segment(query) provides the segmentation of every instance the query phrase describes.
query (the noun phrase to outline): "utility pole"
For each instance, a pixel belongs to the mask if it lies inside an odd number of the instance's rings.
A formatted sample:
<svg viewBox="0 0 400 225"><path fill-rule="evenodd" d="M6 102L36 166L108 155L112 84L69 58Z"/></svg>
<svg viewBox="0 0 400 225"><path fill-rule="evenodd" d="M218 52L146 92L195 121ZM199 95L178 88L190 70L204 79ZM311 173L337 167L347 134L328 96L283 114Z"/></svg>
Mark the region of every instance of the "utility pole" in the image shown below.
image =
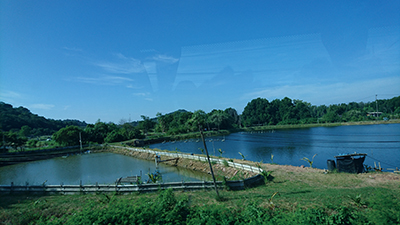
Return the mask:
<svg viewBox="0 0 400 225"><path fill-rule="evenodd" d="M79 139L80 145L80 150L81 152L80 153L82 154L82 145L81 132L79 132L79 136L80 140Z"/></svg>
<svg viewBox="0 0 400 225"><path fill-rule="evenodd" d="M207 148L204 137L201 127L201 125L199 125L199 128L203 143L206 153L209 165L213 180L216 193L218 198L219 198L219 194L217 189L216 182L212 167L210 160L209 154Z"/></svg>
<svg viewBox="0 0 400 225"><path fill-rule="evenodd" d="M378 117L378 106L377 97L377 93L376 95L376 117Z"/></svg>

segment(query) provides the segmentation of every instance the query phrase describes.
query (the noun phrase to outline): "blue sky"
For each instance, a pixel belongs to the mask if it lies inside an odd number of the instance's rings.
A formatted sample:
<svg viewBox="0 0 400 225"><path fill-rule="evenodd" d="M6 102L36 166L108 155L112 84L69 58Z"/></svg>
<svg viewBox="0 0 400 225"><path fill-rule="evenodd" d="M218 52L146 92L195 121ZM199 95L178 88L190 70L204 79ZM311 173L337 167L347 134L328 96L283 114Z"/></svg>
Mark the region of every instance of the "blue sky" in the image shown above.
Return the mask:
<svg viewBox="0 0 400 225"><path fill-rule="evenodd" d="M179 109L208 111L232 107L241 113L248 102L257 97L262 97L270 100L287 97L307 101L314 105L374 101L377 93L378 98L387 99L400 95L400 1L193 1L189 0L181 1L37 1L1 0L0 5L0 100L17 107L22 106L29 108L33 113L53 119L76 119L92 123L98 120L118 123L122 120L140 120L140 114L155 118L156 112L167 113Z"/></svg>

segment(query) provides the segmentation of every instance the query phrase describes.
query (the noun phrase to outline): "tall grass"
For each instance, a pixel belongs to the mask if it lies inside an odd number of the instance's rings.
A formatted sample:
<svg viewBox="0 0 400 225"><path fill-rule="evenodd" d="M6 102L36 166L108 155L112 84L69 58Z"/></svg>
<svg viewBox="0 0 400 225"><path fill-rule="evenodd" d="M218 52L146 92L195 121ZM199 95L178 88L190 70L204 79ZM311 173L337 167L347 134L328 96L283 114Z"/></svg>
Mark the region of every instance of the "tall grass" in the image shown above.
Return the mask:
<svg viewBox="0 0 400 225"><path fill-rule="evenodd" d="M365 198L368 207L361 207L351 204L352 201L345 201L340 204L327 204L323 206L304 207L307 205L297 205L290 209L284 206L281 196L296 195L295 193L275 192L254 198L242 196L240 192L224 191L224 201L218 201L210 196L210 192L201 192L199 197L206 197L207 204L197 204L193 194L177 194L168 189L157 194L128 196L110 195L82 196L81 198L66 196L59 196L55 198L38 197L23 201L23 207L19 204L13 206L11 210L1 209L0 214L0 220L5 224L398 224L400 220L400 210L399 197L393 192L385 190L379 190L370 193L370 196ZM69 204L69 209L65 206L59 207L63 202ZM257 195L261 194L249 192L248 195ZM308 195L301 195L295 197L305 197Z"/></svg>

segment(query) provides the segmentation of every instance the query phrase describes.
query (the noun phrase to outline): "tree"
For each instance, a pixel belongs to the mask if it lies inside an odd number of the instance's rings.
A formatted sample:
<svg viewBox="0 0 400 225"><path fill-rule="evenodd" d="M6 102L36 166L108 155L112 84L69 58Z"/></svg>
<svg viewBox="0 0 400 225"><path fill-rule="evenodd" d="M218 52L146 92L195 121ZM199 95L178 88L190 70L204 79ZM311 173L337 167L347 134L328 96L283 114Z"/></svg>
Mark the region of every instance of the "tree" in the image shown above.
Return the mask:
<svg viewBox="0 0 400 225"><path fill-rule="evenodd" d="M2 147L4 148L7 146L9 146L13 148L18 149L19 146L22 150L22 148L25 144L27 141L27 139L28 138L19 136L18 133L11 131L7 131L9 132L2 132L2 137L0 138L3 138L2 143Z"/></svg>
<svg viewBox="0 0 400 225"><path fill-rule="evenodd" d="M148 117L143 115L141 115L141 118L144 120L139 122L139 126L143 131L143 132L146 136L150 130L150 129L154 128L155 122Z"/></svg>
<svg viewBox="0 0 400 225"><path fill-rule="evenodd" d="M189 120L187 120L186 125L187 123L187 128L191 131L197 131L199 128L199 126L204 127L206 120L206 113L202 110L198 110L194 112Z"/></svg>
<svg viewBox="0 0 400 225"><path fill-rule="evenodd" d="M80 127L72 125L61 129L53 134L53 139L58 143L63 146L72 146L79 145L80 143L80 138L79 133L82 133L83 131Z"/></svg>
<svg viewBox="0 0 400 225"><path fill-rule="evenodd" d="M22 137L26 137L30 136L31 132L31 130L32 130L29 126L25 125L23 126L22 126L19 132L19 135Z"/></svg>
<svg viewBox="0 0 400 225"><path fill-rule="evenodd" d="M340 117L339 116L334 109L329 110L328 108L328 111L322 118L323 121L326 122L331 123L338 122L340 121Z"/></svg>
<svg viewBox="0 0 400 225"><path fill-rule="evenodd" d="M237 109L232 108L228 108L224 110L230 117L231 122L230 123L234 128L235 126L235 128L239 126L239 116L236 110Z"/></svg>
<svg viewBox="0 0 400 225"><path fill-rule="evenodd" d="M112 132L108 133L106 139L105 137L105 142L108 143L124 141L124 136L117 131L118 130L113 130Z"/></svg>
<svg viewBox="0 0 400 225"><path fill-rule="evenodd" d="M140 136L140 130L139 130L133 126L133 125L129 123L124 123L119 131L119 132L124 138L124 140L128 140L136 138L143 138L141 137Z"/></svg>
<svg viewBox="0 0 400 225"><path fill-rule="evenodd" d="M86 140L92 142L94 142L100 144L104 143L106 136L107 138L108 133L112 132L112 131L117 129L116 125L112 123L107 124L99 120L93 125L91 124L87 125L84 131L85 131Z"/></svg>
<svg viewBox="0 0 400 225"><path fill-rule="evenodd" d="M158 129L159 127L158 131L159 130L163 133L167 132L166 131L166 124L165 117L166 116L162 115L163 114L159 112L156 114L158 123L157 126Z"/></svg>
<svg viewBox="0 0 400 225"><path fill-rule="evenodd" d="M267 123L269 119L268 106L269 108L269 101L266 99L262 98L253 99L253 100L247 104L242 114L243 124L246 126L258 125L260 124Z"/></svg>
<svg viewBox="0 0 400 225"><path fill-rule="evenodd" d="M213 110L208 116L207 121L213 126L219 130L222 128L223 129L228 129L232 126L231 123L232 120L230 116L225 112L221 110Z"/></svg>

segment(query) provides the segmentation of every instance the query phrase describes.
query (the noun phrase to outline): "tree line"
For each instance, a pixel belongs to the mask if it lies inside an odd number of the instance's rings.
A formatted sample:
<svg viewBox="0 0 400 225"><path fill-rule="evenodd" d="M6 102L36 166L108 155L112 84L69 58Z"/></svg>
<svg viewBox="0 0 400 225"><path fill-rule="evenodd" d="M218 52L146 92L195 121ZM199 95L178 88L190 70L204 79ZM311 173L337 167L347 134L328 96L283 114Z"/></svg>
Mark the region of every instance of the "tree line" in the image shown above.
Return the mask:
<svg viewBox="0 0 400 225"><path fill-rule="evenodd" d="M33 137L46 134L52 134L52 139L60 145L67 146L83 144L94 143L107 143L144 138L150 133L158 133L168 135L175 135L199 131L199 126L206 131L215 130L230 130L245 127L269 125L300 124L326 123L390 119L398 119L400 115L400 96L394 98L365 103L361 102L354 102L338 104L316 106L301 100L293 100L287 97L270 101L264 98L257 98L250 101L246 106L240 116L234 108L228 108L224 110L215 109L208 113L201 110L192 112L181 109L167 114L157 113L155 119L142 115L142 121L126 122L119 124L102 122L98 120L94 125L75 120L52 120L32 114L28 109L22 107L14 108L8 104L0 102L0 134L3 138L2 146L22 147L26 144L31 147L37 146L39 141Z"/></svg>
<svg viewBox="0 0 400 225"><path fill-rule="evenodd" d="M28 136L33 136L50 135L62 128L69 125L73 125L83 127L87 125L87 123L83 121L75 120L60 120L48 119L44 117L31 113L30 110L21 106L19 107L14 107L10 104L0 102L0 129L3 131L12 131L18 133L24 126L24 133Z"/></svg>
<svg viewBox="0 0 400 225"><path fill-rule="evenodd" d="M383 100L378 100L374 102L365 103L361 102L358 103L354 102L338 104L334 104L327 106L324 105L316 106L301 100L293 100L287 97L283 98L282 100L276 99L271 102L264 98L257 98L248 103L241 116L242 122L245 127L260 125L273 125L296 124L327 123L341 122L360 121L383 119L394 119L399 118L400 112L400 96L391 99Z"/></svg>

